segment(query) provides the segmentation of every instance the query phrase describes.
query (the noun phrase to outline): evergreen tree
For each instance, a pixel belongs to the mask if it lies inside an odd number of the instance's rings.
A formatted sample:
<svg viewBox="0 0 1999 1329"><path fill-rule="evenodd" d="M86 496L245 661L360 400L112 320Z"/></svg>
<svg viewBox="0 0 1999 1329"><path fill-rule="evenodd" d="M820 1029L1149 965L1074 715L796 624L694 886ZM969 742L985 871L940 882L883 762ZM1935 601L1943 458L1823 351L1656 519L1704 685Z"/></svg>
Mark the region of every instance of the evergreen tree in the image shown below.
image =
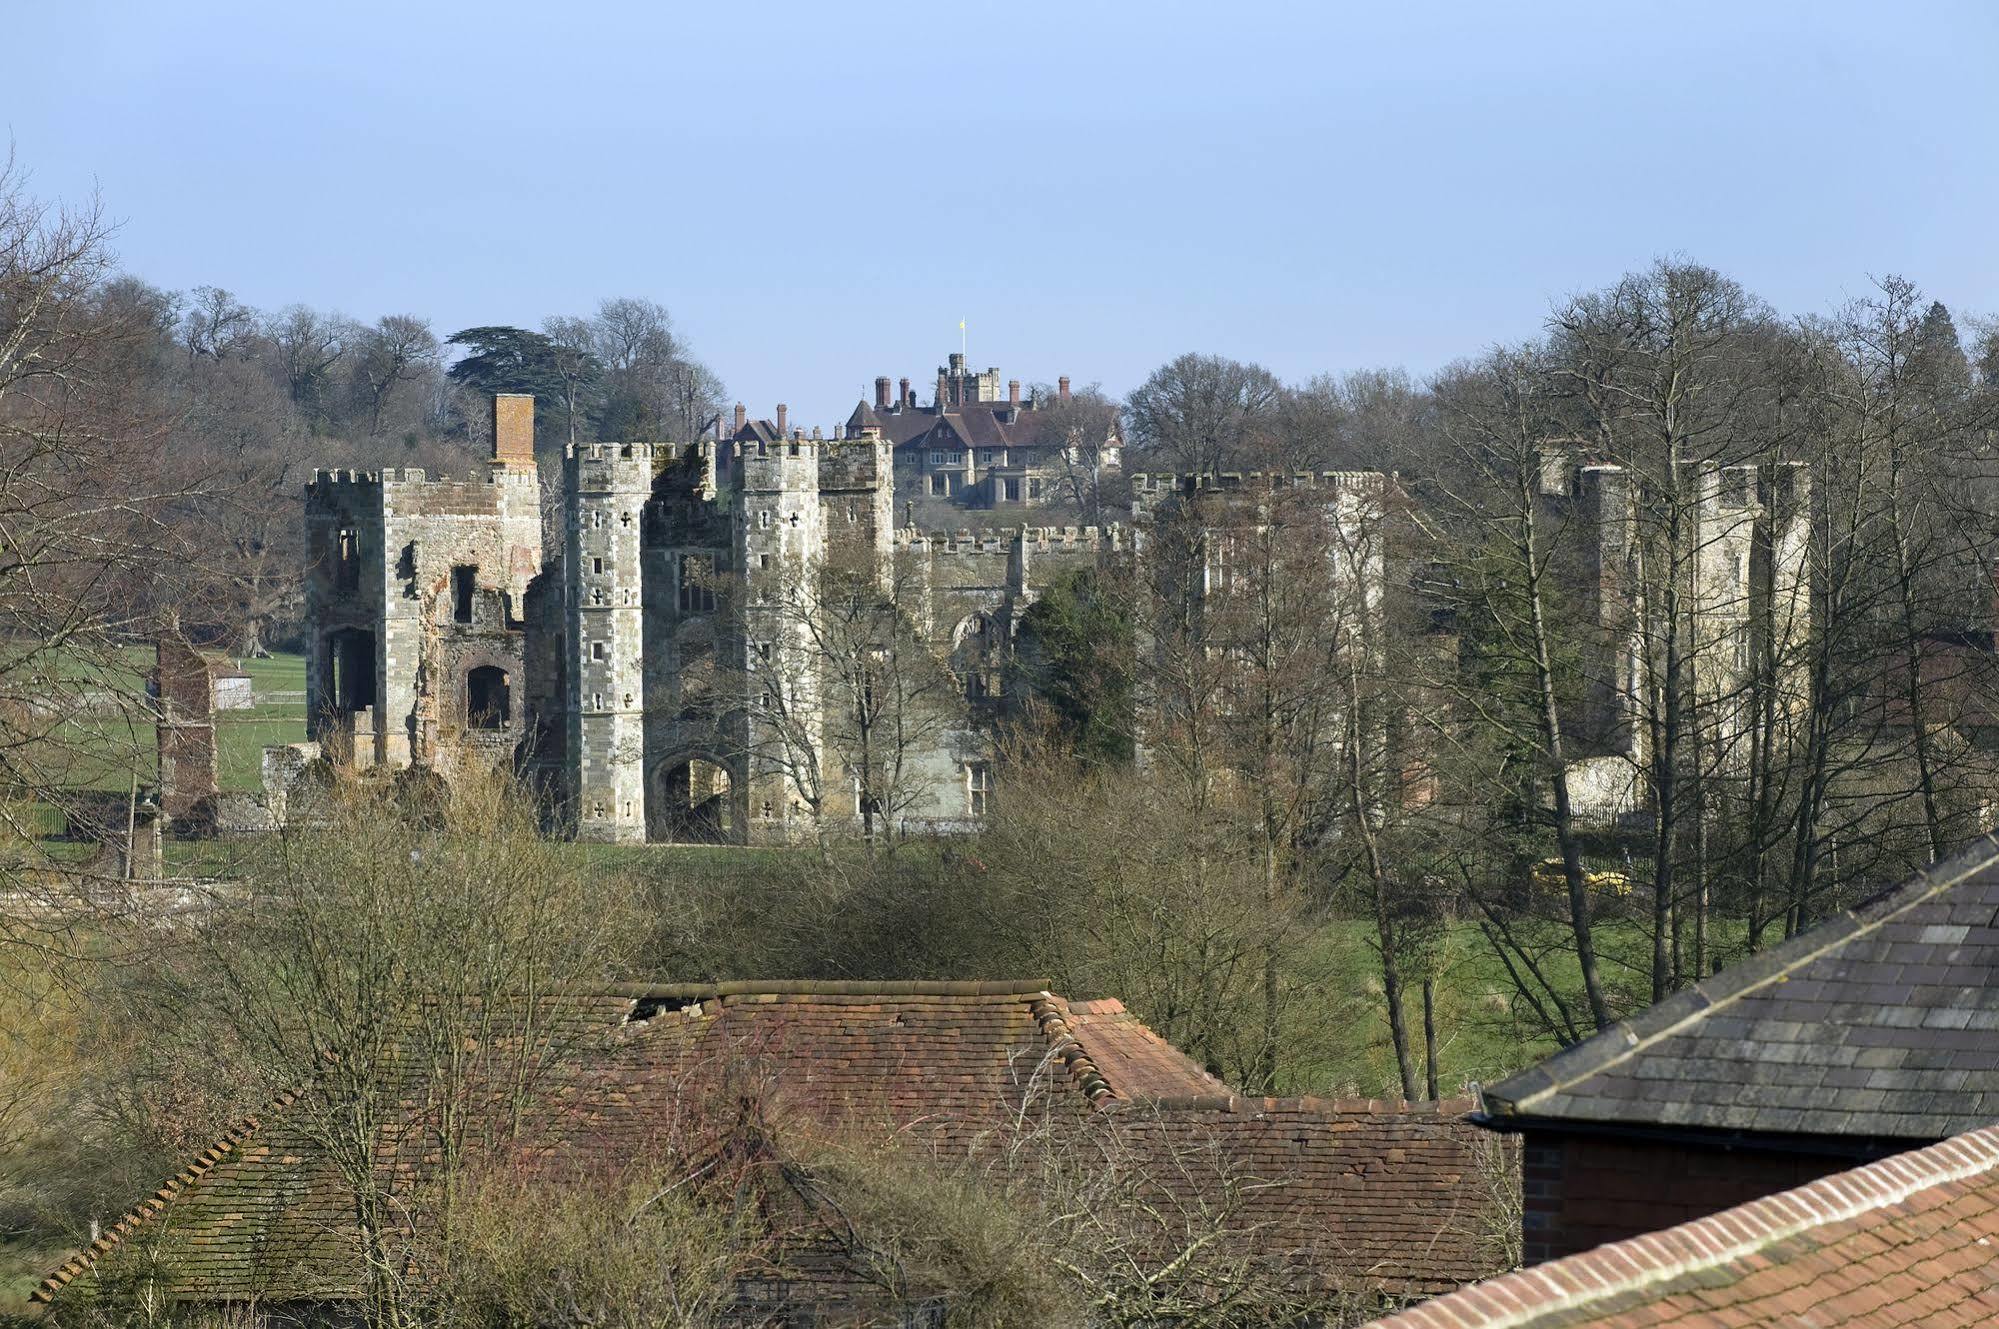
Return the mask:
<svg viewBox="0 0 1999 1329"><path fill-rule="evenodd" d="M1923 390L1939 398L1949 398L1968 390L1971 382L1970 364L1952 316L1944 303L1933 301L1923 316L1916 331L1909 370Z"/></svg>
<svg viewBox="0 0 1999 1329"><path fill-rule="evenodd" d="M449 377L483 394L504 393L526 393L561 401L565 395L564 350L551 338L535 331L507 326L484 326L460 330L447 339L450 345L469 348L469 353L450 367Z"/></svg>

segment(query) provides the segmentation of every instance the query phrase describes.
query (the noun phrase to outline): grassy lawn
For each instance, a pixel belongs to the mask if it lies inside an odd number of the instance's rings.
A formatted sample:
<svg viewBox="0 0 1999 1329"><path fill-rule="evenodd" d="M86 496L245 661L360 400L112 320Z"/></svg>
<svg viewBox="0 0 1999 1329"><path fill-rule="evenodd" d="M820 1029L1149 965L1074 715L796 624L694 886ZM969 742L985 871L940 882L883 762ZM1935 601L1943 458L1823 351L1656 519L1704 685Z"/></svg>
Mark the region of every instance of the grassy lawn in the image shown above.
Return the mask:
<svg viewBox="0 0 1999 1329"><path fill-rule="evenodd" d="M1371 925L1362 920L1329 920L1301 944L1296 982L1308 982L1314 990L1300 994L1285 1035L1287 1062L1283 1072L1289 1093L1401 1095ZM1447 926L1432 944L1440 1091L1449 1097L1471 1082L1490 1084L1559 1050L1520 1000L1504 963L1471 922ZM1601 920L1594 929L1600 974L1614 1015L1628 1015L1649 1006L1650 935L1637 921ZM1536 958L1553 983L1574 1001L1574 1018L1587 1030L1588 1012L1582 1001L1580 973L1571 950L1557 946ZM1405 1012L1411 1047L1421 1075L1422 1036L1421 965L1405 960ZM1745 923L1719 917L1711 921L1717 954L1725 963L1739 957L1746 939Z"/></svg>
<svg viewBox="0 0 1999 1329"><path fill-rule="evenodd" d="M262 751L266 747L305 739L304 658L293 654L268 658L236 661L252 678L257 703L250 709L216 712L218 779L223 790L252 791L261 789ZM128 790L135 768L142 786L157 780L157 755L154 728L137 717L118 715L86 715L70 720L59 729L59 742L73 764L73 787L113 791ZM128 654L132 669L130 676L109 682L118 690L142 696L153 653L136 648Z"/></svg>

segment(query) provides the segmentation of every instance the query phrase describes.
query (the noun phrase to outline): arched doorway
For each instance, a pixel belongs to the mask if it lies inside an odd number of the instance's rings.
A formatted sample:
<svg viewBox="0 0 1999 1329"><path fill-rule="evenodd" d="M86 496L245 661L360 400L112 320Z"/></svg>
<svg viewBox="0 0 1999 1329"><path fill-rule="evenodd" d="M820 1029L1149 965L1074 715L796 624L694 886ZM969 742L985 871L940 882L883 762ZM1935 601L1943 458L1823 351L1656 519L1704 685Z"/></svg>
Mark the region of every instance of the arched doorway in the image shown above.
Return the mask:
<svg viewBox="0 0 1999 1329"><path fill-rule="evenodd" d="M703 844L736 844L738 835L734 780L726 767L697 754L661 763L654 768L647 800L648 839L657 842Z"/></svg>
<svg viewBox="0 0 1999 1329"><path fill-rule="evenodd" d="M507 727L511 719L510 682L508 672L498 666L488 665L471 669L466 676L466 718L469 728L483 730L501 730Z"/></svg>

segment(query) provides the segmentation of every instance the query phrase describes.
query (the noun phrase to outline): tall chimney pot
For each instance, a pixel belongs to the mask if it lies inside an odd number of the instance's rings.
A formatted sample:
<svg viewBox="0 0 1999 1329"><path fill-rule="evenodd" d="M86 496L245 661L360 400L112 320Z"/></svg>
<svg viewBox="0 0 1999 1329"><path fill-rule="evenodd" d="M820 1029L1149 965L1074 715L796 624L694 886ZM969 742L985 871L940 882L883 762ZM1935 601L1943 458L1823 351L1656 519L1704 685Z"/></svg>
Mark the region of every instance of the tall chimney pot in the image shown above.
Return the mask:
<svg viewBox="0 0 1999 1329"><path fill-rule="evenodd" d="M947 389L948 381L946 372L941 370L937 374L936 393L936 403L939 409L943 411L947 406Z"/></svg>
<svg viewBox="0 0 1999 1329"><path fill-rule="evenodd" d="M776 432L781 436L787 432L788 408L787 404L779 403L776 408Z"/></svg>
<svg viewBox="0 0 1999 1329"><path fill-rule="evenodd" d="M1009 383L1009 404L1017 408L1021 402L1021 385L1019 379L1011 379Z"/></svg>
<svg viewBox="0 0 1999 1329"><path fill-rule="evenodd" d="M875 405L877 409L887 409L891 403L889 398L891 382L888 376L878 376L875 380Z"/></svg>
<svg viewBox="0 0 1999 1329"><path fill-rule="evenodd" d="M899 383L900 394L898 400L901 405L906 407L914 405L913 391L910 378L902 377Z"/></svg>
<svg viewBox="0 0 1999 1329"><path fill-rule="evenodd" d="M1070 400L1070 378L1065 375L1058 378L1058 398L1065 402Z"/></svg>
<svg viewBox="0 0 1999 1329"><path fill-rule="evenodd" d="M737 402L734 408L734 429L740 431L746 423L746 409L743 403Z"/></svg>
<svg viewBox="0 0 1999 1329"><path fill-rule="evenodd" d="M534 397L529 394L495 394L492 400L493 439L491 461L496 467L533 469L534 465Z"/></svg>

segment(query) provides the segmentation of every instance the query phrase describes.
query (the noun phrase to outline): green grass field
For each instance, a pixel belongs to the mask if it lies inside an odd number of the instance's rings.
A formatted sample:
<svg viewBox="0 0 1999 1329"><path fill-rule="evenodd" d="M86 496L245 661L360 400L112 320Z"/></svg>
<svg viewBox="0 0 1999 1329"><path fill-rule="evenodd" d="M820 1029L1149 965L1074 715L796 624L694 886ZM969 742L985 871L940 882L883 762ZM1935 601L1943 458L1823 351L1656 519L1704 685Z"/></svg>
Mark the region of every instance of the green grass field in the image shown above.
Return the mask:
<svg viewBox="0 0 1999 1329"><path fill-rule="evenodd" d="M216 712L218 779L223 790L260 790L263 748L305 739L304 658L297 655L280 655L234 662L250 674L257 702L251 709ZM157 780L157 752L153 728L141 718L123 715L92 716L71 719L58 731L59 745L73 768L73 787L114 791L129 789L135 771L142 786ZM108 686L133 696L143 696L146 675L152 664L152 652L137 648L128 653L132 672L124 678L106 680Z"/></svg>

